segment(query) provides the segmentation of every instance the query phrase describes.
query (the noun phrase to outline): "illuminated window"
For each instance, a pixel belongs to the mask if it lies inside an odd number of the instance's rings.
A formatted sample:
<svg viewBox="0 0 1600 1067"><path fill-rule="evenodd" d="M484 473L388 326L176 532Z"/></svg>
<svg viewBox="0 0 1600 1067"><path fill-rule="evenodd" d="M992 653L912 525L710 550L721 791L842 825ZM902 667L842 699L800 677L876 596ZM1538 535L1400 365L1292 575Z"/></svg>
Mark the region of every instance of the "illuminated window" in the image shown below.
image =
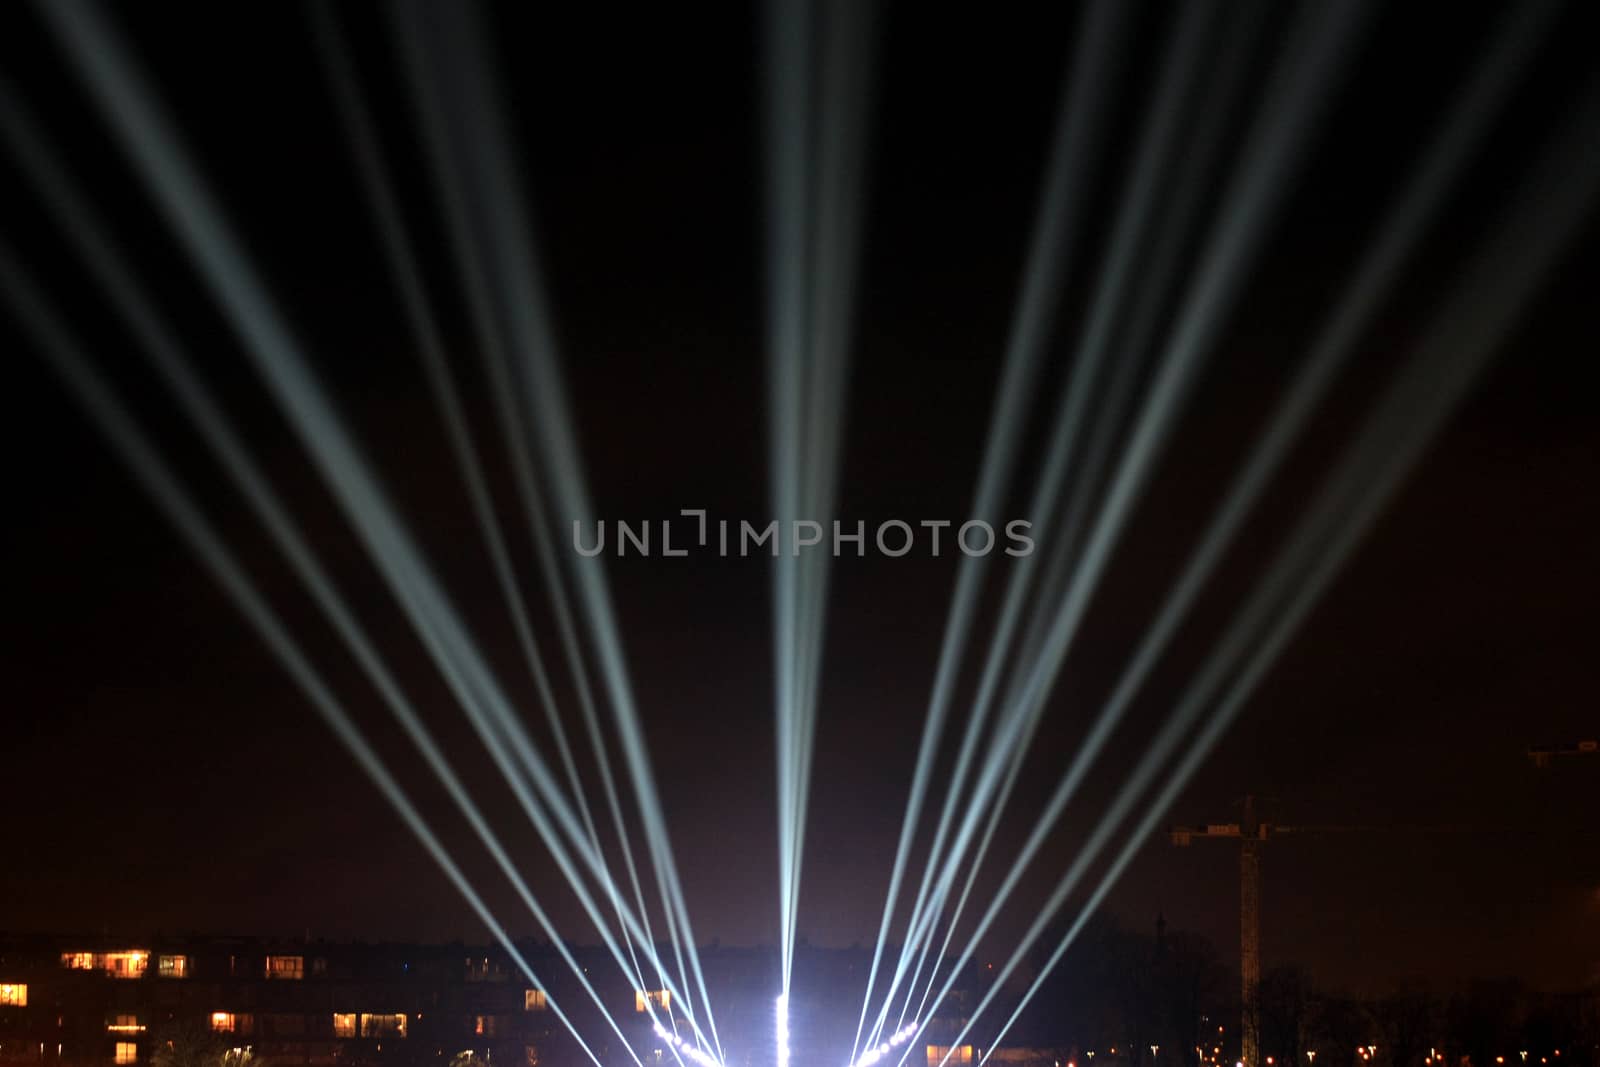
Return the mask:
<svg viewBox="0 0 1600 1067"><path fill-rule="evenodd" d="M165 978L184 978L187 974L187 957L183 955L160 955L158 959L158 976Z"/></svg>
<svg viewBox="0 0 1600 1067"><path fill-rule="evenodd" d="M544 1011L548 1009L548 999L545 991L536 989L527 989L525 993L524 1007L526 1011Z"/></svg>
<svg viewBox="0 0 1600 1067"><path fill-rule="evenodd" d="M210 1026L212 1031L231 1033L235 1031L237 1026L237 1020L234 1013L217 1011L210 1015Z"/></svg>
<svg viewBox="0 0 1600 1067"><path fill-rule="evenodd" d="M21 983L0 983L0 1007L25 1007L28 1002L28 985Z"/></svg>
<svg viewBox="0 0 1600 1067"><path fill-rule="evenodd" d="M304 958L300 956L267 956L265 963L265 977L269 979L287 979L298 980L304 978Z"/></svg>
<svg viewBox="0 0 1600 1067"><path fill-rule="evenodd" d="M61 958L62 966L69 969L90 970L102 970L112 978L139 978L145 974L149 960L149 952L141 950L128 950L115 952L95 953L84 952L64 953Z"/></svg>
<svg viewBox="0 0 1600 1067"><path fill-rule="evenodd" d="M137 1044L133 1042L116 1042L114 1062L119 1065L133 1064L137 1062Z"/></svg>
<svg viewBox="0 0 1600 1067"><path fill-rule="evenodd" d="M113 952L104 954L104 971L113 978L138 978L144 975L148 966L149 952L134 950L135 951Z"/></svg>
<svg viewBox="0 0 1600 1067"><path fill-rule="evenodd" d="M474 1033L481 1036L495 1036L497 1028L497 1021L494 1015L480 1015L475 1017L475 1022Z"/></svg>
<svg viewBox="0 0 1600 1067"><path fill-rule="evenodd" d="M662 1010L670 1010L670 992L666 990L646 991L636 991L636 1012L642 1013L646 1011L647 1002L655 1005Z"/></svg>
<svg viewBox="0 0 1600 1067"><path fill-rule="evenodd" d="M362 1037L381 1037L388 1036L405 1037L407 1029L407 1017L404 1013L394 1014L370 1014L362 1013L360 1017L360 1032Z"/></svg>
<svg viewBox="0 0 1600 1067"><path fill-rule="evenodd" d="M953 1050L947 1046L928 1045L927 1050L927 1057L930 1067L941 1063L948 1057L951 1062L966 1064L972 1063L974 1058L973 1046L965 1045L957 1047Z"/></svg>
<svg viewBox="0 0 1600 1067"><path fill-rule="evenodd" d="M136 1015L128 1014L116 1015L113 1020L107 1027L108 1032L121 1033L137 1033L145 1031L145 1027L139 1023Z"/></svg>
<svg viewBox="0 0 1600 1067"><path fill-rule="evenodd" d="M357 1018L355 1013L333 1013L334 1036L340 1038L354 1038L357 1033Z"/></svg>

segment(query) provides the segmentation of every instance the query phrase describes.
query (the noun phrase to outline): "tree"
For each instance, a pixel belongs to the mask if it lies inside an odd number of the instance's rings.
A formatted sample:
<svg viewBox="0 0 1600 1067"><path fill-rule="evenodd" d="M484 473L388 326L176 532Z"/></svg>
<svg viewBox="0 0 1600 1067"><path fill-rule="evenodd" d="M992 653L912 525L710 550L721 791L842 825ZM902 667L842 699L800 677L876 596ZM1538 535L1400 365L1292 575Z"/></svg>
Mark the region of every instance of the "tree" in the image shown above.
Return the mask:
<svg viewBox="0 0 1600 1067"><path fill-rule="evenodd" d="M1295 967L1280 967L1269 971L1258 985L1257 1006L1263 1056L1271 1056L1277 1064L1305 1066L1304 1052L1313 1047L1309 1042L1313 1039L1317 1012L1317 999L1310 978L1302 969Z"/></svg>
<svg viewBox="0 0 1600 1067"><path fill-rule="evenodd" d="M1453 1041L1460 1042L1461 1050L1476 1067L1493 1067L1496 1056L1503 1055L1516 1044L1518 1023L1520 1016L1519 1003L1524 995L1521 986L1516 982L1479 980L1472 982L1464 995L1454 998L1450 1005L1450 1031Z"/></svg>
<svg viewBox="0 0 1600 1067"><path fill-rule="evenodd" d="M1425 992L1417 989L1402 989L1383 998L1376 1004L1374 1014L1384 1055L1391 1067L1420 1067L1439 1030L1439 1014L1433 1001Z"/></svg>
<svg viewBox="0 0 1600 1067"><path fill-rule="evenodd" d="M1165 936L1158 948L1154 968L1161 1019L1162 1044L1174 1050L1181 1063L1196 1064L1199 1058L1198 1048L1211 1040L1215 1027L1208 1021L1220 1015L1231 985L1227 969L1220 963L1214 946L1202 936L1182 931L1175 931Z"/></svg>
<svg viewBox="0 0 1600 1067"><path fill-rule="evenodd" d="M201 1020L185 1020L168 1025L156 1034L150 1058L150 1067L264 1067L264 1060L249 1047L236 1047L229 1044L223 1035L213 1031Z"/></svg>
<svg viewBox="0 0 1600 1067"><path fill-rule="evenodd" d="M1307 1050L1316 1050L1318 1061L1328 1067L1351 1067L1356 1061L1356 1049L1376 1042L1373 1025L1365 1006L1346 996L1322 996L1315 999L1306 1041Z"/></svg>

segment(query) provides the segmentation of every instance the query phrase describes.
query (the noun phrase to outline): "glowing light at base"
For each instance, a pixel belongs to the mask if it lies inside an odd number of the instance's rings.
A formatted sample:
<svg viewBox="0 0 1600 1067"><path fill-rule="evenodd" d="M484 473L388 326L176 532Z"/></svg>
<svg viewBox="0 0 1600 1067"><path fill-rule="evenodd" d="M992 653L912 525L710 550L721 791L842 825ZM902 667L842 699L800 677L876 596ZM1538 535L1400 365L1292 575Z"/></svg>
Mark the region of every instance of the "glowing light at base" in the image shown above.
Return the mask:
<svg viewBox="0 0 1600 1067"><path fill-rule="evenodd" d="M872 1067L893 1050L913 1037L918 1032L918 1024L914 1022L907 1024L880 1044L865 1051L849 1067Z"/></svg>
<svg viewBox="0 0 1600 1067"><path fill-rule="evenodd" d="M654 1028L656 1036L671 1045L679 1054L702 1067L725 1067L722 1063L709 1053L668 1030L658 1022Z"/></svg>
<svg viewBox="0 0 1600 1067"><path fill-rule="evenodd" d="M776 1067L790 1067L790 1042L788 1000L787 993L777 996L775 1003L776 1015Z"/></svg>

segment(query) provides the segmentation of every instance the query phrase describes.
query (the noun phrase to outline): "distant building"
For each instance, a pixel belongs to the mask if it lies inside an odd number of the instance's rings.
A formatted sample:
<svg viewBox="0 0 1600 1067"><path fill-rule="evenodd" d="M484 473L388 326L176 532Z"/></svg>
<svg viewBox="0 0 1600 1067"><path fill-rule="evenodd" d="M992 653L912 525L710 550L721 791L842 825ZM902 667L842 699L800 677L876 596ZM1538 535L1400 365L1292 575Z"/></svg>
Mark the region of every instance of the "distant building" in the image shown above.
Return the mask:
<svg viewBox="0 0 1600 1067"><path fill-rule="evenodd" d="M0 940L0 1064L138 1064L177 1034L210 1034L222 1045L249 1050L273 1066L445 1062L468 1052L500 1067L535 1067L549 1050L563 1060L569 1038L551 1016L548 997L496 955L462 947L269 942L244 939L158 939L129 944L92 938L12 938ZM631 1018L635 991L625 986L611 991L612 1011L644 1035L649 1027Z"/></svg>
<svg viewBox="0 0 1600 1067"><path fill-rule="evenodd" d="M0 1067L127 1067L151 1062L153 1054L184 1037L205 1047L246 1052L269 1067L440 1067L480 1059L485 1067L581 1067L591 1061L555 1015L560 1007L605 1067L636 1067L615 1031L553 947L537 942L518 943L518 952L539 978L537 987L507 951L479 946L302 942L220 937L112 940L102 937L0 935ZM871 956L860 949L805 949L795 960L795 1067L841 1067L847 1059ZM728 1067L766 1067L771 1063L773 1003L779 961L773 949L712 946L699 951ZM676 1019L685 1034L685 1005L676 991L633 987L605 948L569 946L591 986L646 1067L678 1067L654 1032L651 1017ZM907 1067L924 1067L925 1054L949 1045L970 1009L966 988L951 992ZM957 1051L952 1064L975 1063L970 1048ZM674 958L669 946L659 947L662 960ZM249 1067L237 1056L226 1067Z"/></svg>

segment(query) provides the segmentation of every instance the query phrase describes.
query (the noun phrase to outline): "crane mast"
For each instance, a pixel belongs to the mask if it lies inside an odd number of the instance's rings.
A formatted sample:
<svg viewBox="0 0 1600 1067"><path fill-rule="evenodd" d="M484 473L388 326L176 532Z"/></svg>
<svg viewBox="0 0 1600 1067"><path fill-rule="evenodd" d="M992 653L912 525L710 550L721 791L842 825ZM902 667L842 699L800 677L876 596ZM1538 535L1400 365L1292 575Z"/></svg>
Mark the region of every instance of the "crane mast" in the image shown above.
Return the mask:
<svg viewBox="0 0 1600 1067"><path fill-rule="evenodd" d="M1261 848L1269 833L1270 825L1259 817L1254 795L1244 797L1240 822L1194 826L1173 826L1170 831L1172 843L1187 847L1196 837L1237 839L1240 843L1240 927L1241 1063L1246 1067L1261 1067L1259 1016Z"/></svg>

